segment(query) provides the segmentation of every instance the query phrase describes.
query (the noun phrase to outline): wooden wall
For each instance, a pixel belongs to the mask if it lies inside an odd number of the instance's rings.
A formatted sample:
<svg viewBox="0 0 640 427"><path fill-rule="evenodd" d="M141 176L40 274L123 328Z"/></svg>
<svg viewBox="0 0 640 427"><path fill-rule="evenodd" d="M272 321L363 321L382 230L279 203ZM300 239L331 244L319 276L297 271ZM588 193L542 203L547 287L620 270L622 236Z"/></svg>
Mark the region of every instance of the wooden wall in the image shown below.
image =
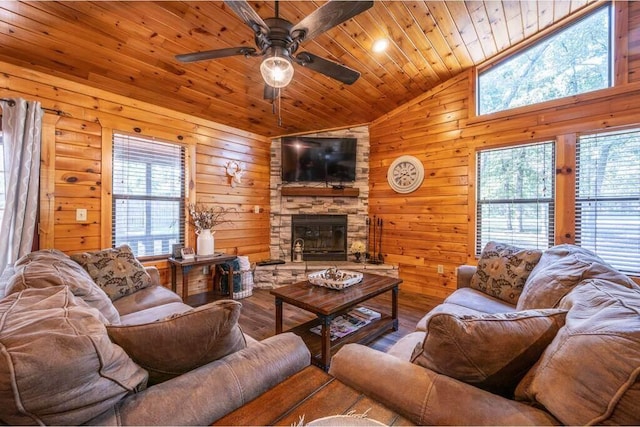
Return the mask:
<svg viewBox="0 0 640 427"><path fill-rule="evenodd" d="M264 137L173 111L167 108L155 106L5 63L0 63L0 97L18 97L40 101L46 110L43 129L40 229L40 248L56 248L68 253L99 249L111 246L110 164L110 143L112 132L117 131L183 144L187 147L189 200L216 204L236 210L228 217L233 221L218 227L215 250L249 256L252 261L269 257L269 141ZM224 167L228 160L237 160L245 163L246 169L242 182L234 188L230 186ZM190 294L207 291L207 277L191 272ZM165 285L170 282L166 260L148 263L160 267ZM88 209L88 221L77 223L75 211L79 208ZM195 236L191 227L187 233L187 245L195 247ZM253 213L256 205L262 209L260 213Z"/></svg>
<svg viewBox="0 0 640 427"><path fill-rule="evenodd" d="M552 138L558 143L558 197L570 196L572 176L566 172L577 133L640 123L640 2L616 3L616 87L594 93L485 118L475 118L470 112L472 108L474 71L464 72L370 123L370 213L384 219L383 250L386 262L399 263L405 289L441 297L448 296L455 287L455 267L463 263L474 263L474 173L475 153L478 148L536 141ZM18 96L41 101L44 107L62 111L62 116L48 112L44 119L40 241L42 248L55 247L69 253L110 247L110 214L106 184L110 179L107 143L113 130L144 134L189 146L190 198L237 208L238 214L216 234L216 250L248 255L253 260L269 257L269 141L264 137L110 93L10 64L0 63L0 97ZM408 195L395 194L386 182L387 169L396 156L410 154L422 159L427 175L420 189ZM229 186L223 167L228 159L242 160L248 166L242 184L235 188ZM571 240L572 212L561 205L557 215L557 243ZM207 289L203 275L193 275L190 291L195 293ZM88 222L75 222L76 208L88 208ZM168 283L166 262L155 262ZM188 244L194 246L195 237L192 231L188 233ZM252 213L255 205L261 206L260 214ZM439 265L443 265L444 273L436 272Z"/></svg>
<svg viewBox="0 0 640 427"><path fill-rule="evenodd" d="M567 99L545 103L543 107L531 106L486 118L473 117L470 112L473 108L474 71L465 72L373 122L370 127L370 213L382 217L386 225L383 238L383 251L387 261L399 264L404 289L446 298L456 287L455 268L462 263L477 263L474 252L475 232L475 153L481 148L556 139L557 164L556 195L556 243L573 243L574 218L570 203L573 196L573 173L567 172L573 165L573 152L577 133L640 124L640 3L634 2L616 9L616 16L625 18L617 24L616 87ZM386 182L387 168L396 157L404 154L414 155L424 163L426 177L422 186L416 191L407 195L395 194ZM443 265L444 273L438 275L437 266Z"/></svg>

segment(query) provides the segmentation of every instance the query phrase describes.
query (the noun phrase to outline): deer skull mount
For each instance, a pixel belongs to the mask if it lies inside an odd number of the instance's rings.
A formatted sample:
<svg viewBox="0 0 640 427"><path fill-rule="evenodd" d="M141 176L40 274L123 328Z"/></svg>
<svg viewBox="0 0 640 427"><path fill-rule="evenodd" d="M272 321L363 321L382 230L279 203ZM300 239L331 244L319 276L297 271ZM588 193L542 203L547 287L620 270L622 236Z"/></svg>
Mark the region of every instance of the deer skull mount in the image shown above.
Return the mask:
<svg viewBox="0 0 640 427"><path fill-rule="evenodd" d="M226 173L229 178L229 180L231 187L236 187L237 184L241 184L242 175L244 174L245 170L245 165L237 161L228 161L226 165Z"/></svg>

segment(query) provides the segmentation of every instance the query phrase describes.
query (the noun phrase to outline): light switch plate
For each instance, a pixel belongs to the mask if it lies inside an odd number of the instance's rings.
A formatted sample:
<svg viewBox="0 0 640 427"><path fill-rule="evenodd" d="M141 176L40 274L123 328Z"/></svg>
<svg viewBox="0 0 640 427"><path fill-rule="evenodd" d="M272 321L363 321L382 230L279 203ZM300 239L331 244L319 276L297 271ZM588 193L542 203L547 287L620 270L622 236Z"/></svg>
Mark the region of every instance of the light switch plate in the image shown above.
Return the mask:
<svg viewBox="0 0 640 427"><path fill-rule="evenodd" d="M87 209L76 209L76 221L80 222L85 221L87 221Z"/></svg>

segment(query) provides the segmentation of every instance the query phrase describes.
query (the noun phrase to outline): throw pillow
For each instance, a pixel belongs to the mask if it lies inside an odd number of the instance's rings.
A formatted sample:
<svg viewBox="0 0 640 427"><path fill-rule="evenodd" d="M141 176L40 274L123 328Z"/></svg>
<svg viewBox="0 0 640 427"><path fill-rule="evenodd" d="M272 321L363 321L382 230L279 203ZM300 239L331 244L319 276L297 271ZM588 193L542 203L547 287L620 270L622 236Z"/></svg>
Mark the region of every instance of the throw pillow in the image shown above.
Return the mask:
<svg viewBox="0 0 640 427"><path fill-rule="evenodd" d="M54 286L68 286L74 296L79 297L90 306L97 309L104 316L103 323L120 323L120 316L110 299L102 289L98 286L84 269L62 252L54 249L33 251L16 261L14 274L7 285L6 294L8 295L15 292L19 292L28 288L44 288Z"/></svg>
<svg viewBox="0 0 640 427"><path fill-rule="evenodd" d="M112 325L107 328L112 341L122 347L135 361L149 372L149 384L156 384L223 357L246 347L244 336L237 323L242 305L238 301L222 300L153 322L139 325L123 326Z"/></svg>
<svg viewBox="0 0 640 427"><path fill-rule="evenodd" d="M228 275L230 270L230 266L234 267L233 268L233 276L232 280L233 284L233 292L239 292L242 290L241 269L240 262L236 257L236 259L218 266L220 269L221 273L218 278L219 278L219 287L222 294L224 295L229 293L228 287Z"/></svg>
<svg viewBox="0 0 640 427"><path fill-rule="evenodd" d="M559 307L567 310L566 323L535 365L516 388L516 398L538 407L543 406L564 425L638 425L640 421L640 407L638 403L640 396L640 286L627 287L604 279L590 279L582 282L564 297Z"/></svg>
<svg viewBox="0 0 640 427"><path fill-rule="evenodd" d="M446 313L435 314L429 321L425 340L412 357L412 362L442 374L507 397L512 397L515 387L537 360L562 326L566 314L566 310L550 309L494 314L472 315L458 315Z"/></svg>
<svg viewBox="0 0 640 427"><path fill-rule="evenodd" d="M112 301L135 292L140 289L147 287L151 285L151 278L142 265L135 257L131 249L128 245L123 245L117 248L107 249L95 252L88 252L72 255L71 258L78 263L86 270L97 285L105 291Z"/></svg>
<svg viewBox="0 0 640 427"><path fill-rule="evenodd" d="M498 242L489 242L485 247L478 262L478 269L471 279L470 287L514 305L516 304L529 275L540 259L542 251L534 249L524 249Z"/></svg>
<svg viewBox="0 0 640 427"><path fill-rule="evenodd" d="M539 262L528 277L517 305L517 310L522 310L538 308L551 308L556 307L564 296L585 279L604 279L628 287L633 287L634 283L630 278L612 267L595 254L587 249L573 245L563 244L547 249L542 256Z"/></svg>
<svg viewBox="0 0 640 427"><path fill-rule="evenodd" d="M146 386L147 373L130 359L123 350L110 341L103 323L97 318L96 311L74 296L66 285L39 289L30 288L12 294L0 300L0 346L2 353L0 360L0 424L9 425L37 424L42 425L81 425L111 408L126 395L138 391Z"/></svg>

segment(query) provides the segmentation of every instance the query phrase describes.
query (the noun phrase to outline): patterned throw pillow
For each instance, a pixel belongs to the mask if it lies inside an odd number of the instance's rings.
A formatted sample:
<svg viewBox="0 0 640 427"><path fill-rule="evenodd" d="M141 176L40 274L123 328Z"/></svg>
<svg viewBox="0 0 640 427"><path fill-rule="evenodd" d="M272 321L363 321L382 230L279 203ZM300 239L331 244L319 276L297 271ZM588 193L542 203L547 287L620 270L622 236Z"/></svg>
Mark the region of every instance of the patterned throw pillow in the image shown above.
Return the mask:
<svg viewBox="0 0 640 427"><path fill-rule="evenodd" d="M111 300L114 301L124 296L135 292L151 285L151 279L144 267L136 259L131 249L128 245L123 245L117 248L110 249L94 252L89 252L71 255L71 258L78 263L84 268L99 287L104 290Z"/></svg>
<svg viewBox="0 0 640 427"><path fill-rule="evenodd" d="M533 269L539 261L543 251L535 249L523 249L502 243L494 242L489 242L485 247L478 262L478 268L471 280L470 287L489 295L514 305L516 304L526 281Z"/></svg>
<svg viewBox="0 0 640 427"><path fill-rule="evenodd" d="M566 310L553 309L492 314L468 315L441 313L434 315L428 322L426 336L423 343L417 345L412 357L412 362L437 372L500 395L511 398L518 383L541 356L565 322Z"/></svg>

